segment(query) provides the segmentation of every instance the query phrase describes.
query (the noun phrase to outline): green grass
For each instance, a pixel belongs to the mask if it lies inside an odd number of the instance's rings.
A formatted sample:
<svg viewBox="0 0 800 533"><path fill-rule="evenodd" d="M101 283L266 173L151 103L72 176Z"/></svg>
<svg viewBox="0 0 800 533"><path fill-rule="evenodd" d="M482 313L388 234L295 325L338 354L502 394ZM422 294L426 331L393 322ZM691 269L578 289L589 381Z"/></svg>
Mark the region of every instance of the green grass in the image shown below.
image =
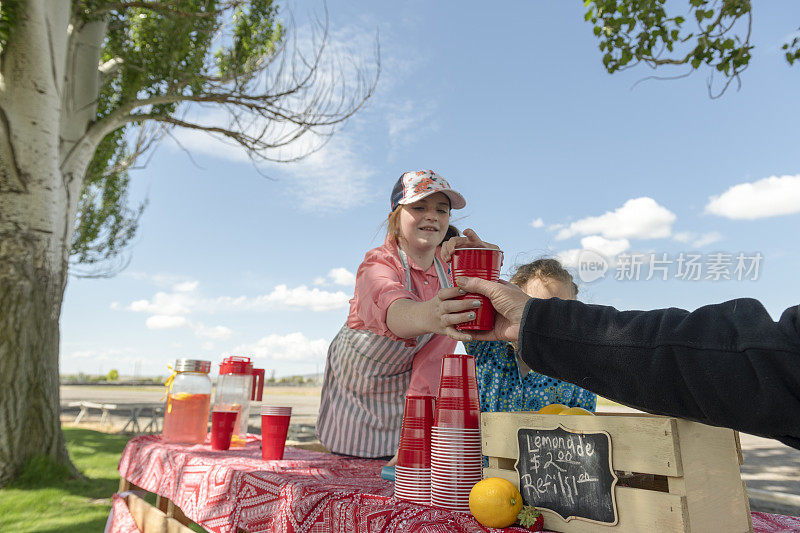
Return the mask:
<svg viewBox="0 0 800 533"><path fill-rule="evenodd" d="M11 485L0 491L0 530L17 533L32 532L102 532L110 510L111 495L118 489L119 479L117 464L129 437L107 434L79 428L64 428L67 446L74 464L86 476L84 480L70 479L67 472L54 466L47 460L36 460L28 464L22 476Z"/></svg>

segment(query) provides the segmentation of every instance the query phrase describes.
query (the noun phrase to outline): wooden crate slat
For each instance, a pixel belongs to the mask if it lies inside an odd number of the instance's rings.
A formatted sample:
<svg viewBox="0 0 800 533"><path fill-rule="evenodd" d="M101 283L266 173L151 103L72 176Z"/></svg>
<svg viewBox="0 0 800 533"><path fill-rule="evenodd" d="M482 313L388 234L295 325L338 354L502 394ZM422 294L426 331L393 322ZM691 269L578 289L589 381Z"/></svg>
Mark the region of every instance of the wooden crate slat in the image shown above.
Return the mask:
<svg viewBox="0 0 800 533"><path fill-rule="evenodd" d="M677 418L678 435L685 473L682 485L685 492L690 513L691 531L727 531L741 533L752 531L751 520L747 503L747 496L741 478L735 432L729 429L709 426Z"/></svg>
<svg viewBox="0 0 800 533"><path fill-rule="evenodd" d="M619 470L670 476L683 476L683 470L677 444L675 419L655 416L607 416L600 414L593 416L575 416L543 415L518 413L482 413L481 420L483 454L491 457L516 458L516 431L520 427L554 428L560 425L572 431L606 431L611 435L613 452L612 459L614 469Z"/></svg>

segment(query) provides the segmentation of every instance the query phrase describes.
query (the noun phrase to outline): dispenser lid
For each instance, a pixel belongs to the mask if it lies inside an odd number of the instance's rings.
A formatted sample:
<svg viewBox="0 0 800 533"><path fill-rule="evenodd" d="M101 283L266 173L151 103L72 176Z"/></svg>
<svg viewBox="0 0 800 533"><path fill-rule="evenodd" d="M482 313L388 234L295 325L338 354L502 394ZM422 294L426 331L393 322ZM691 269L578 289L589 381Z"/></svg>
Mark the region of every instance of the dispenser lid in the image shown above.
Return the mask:
<svg viewBox="0 0 800 533"><path fill-rule="evenodd" d="M237 356L231 356L224 359L220 366L220 375L227 374L239 374L248 375L253 373L253 365L249 357Z"/></svg>
<svg viewBox="0 0 800 533"><path fill-rule="evenodd" d="M177 372L197 372L208 373L211 368L211 361L186 358L175 359L175 361L173 369Z"/></svg>

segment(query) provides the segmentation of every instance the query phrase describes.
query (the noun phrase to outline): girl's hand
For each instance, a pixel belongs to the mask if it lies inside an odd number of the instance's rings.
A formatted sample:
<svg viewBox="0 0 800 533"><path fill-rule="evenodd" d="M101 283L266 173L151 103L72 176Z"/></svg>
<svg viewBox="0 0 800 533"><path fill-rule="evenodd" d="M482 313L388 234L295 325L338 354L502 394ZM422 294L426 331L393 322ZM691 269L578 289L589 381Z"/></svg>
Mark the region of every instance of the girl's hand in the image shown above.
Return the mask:
<svg viewBox="0 0 800 533"><path fill-rule="evenodd" d="M394 455L384 466L395 466L397 462L399 453L399 449Z"/></svg>
<svg viewBox="0 0 800 533"><path fill-rule="evenodd" d="M479 300L455 300L456 297L462 296L467 293L458 287L452 287L439 290L436 296L427 302L429 306L429 316L430 330L434 333L448 336L456 340L469 341L470 336L457 330L454 326L475 319L475 309L480 306Z"/></svg>
<svg viewBox="0 0 800 533"><path fill-rule="evenodd" d="M453 237L442 244L440 255L441 254L442 261L447 262L451 259L453 252L456 248L490 248L499 250L499 246L482 241L472 229L464 229L464 236Z"/></svg>

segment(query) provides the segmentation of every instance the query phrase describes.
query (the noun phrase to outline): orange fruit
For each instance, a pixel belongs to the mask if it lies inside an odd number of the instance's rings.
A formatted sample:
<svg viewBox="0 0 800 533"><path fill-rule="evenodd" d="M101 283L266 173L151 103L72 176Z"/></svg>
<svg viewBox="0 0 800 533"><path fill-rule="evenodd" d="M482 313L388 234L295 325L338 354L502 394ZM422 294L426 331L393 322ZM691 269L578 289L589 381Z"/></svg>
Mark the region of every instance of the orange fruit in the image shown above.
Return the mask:
<svg viewBox="0 0 800 533"><path fill-rule="evenodd" d="M482 480L472 488L469 497L469 508L472 514L479 523L485 527L502 528L509 526L516 522L519 513L523 506L522 496L514 484L503 478L492 477Z"/></svg>
<svg viewBox="0 0 800 533"><path fill-rule="evenodd" d="M579 407L571 407L566 409L565 409L558 413L560 415L586 415L593 416L595 414L583 408Z"/></svg>
<svg viewBox="0 0 800 533"><path fill-rule="evenodd" d="M568 406L558 403L554 403L543 407L537 411L536 410L536 414L560 414L564 410L568 409Z"/></svg>

